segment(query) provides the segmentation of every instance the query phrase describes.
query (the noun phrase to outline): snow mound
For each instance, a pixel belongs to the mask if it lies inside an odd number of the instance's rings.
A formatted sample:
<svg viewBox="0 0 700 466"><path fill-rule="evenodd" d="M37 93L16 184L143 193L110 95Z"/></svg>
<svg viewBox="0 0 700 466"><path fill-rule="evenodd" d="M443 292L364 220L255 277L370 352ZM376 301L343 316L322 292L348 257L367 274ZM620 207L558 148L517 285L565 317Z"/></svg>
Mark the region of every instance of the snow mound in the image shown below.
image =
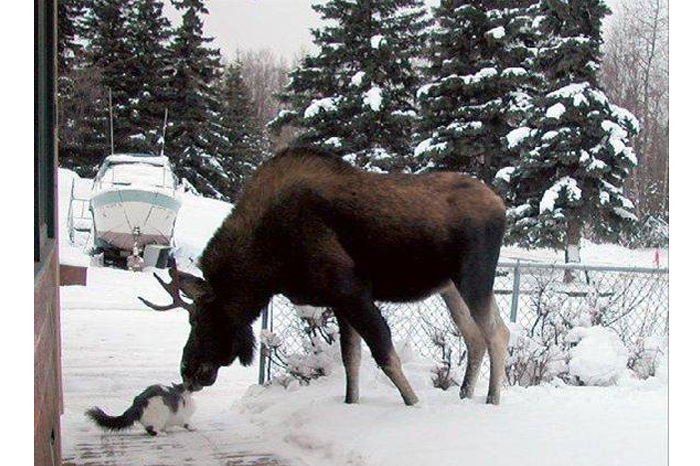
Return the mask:
<svg viewBox="0 0 700 466"><path fill-rule="evenodd" d="M582 384L587 385L607 386L616 384L627 372L628 351L619 337L613 330L599 326L592 327L576 327L569 332L566 338L568 342L576 345L570 349L569 374L577 378Z"/></svg>

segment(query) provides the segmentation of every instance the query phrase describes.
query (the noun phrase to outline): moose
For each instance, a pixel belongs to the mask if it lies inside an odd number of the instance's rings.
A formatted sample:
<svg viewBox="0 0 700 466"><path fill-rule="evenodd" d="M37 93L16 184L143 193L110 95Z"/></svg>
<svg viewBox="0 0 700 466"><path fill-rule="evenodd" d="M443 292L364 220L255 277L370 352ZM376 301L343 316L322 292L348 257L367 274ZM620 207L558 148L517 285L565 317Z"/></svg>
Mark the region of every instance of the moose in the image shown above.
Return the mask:
<svg viewBox="0 0 700 466"><path fill-rule="evenodd" d="M170 284L155 276L172 297L173 303L161 307L142 298L143 303L156 310L187 308L191 330L182 354L181 373L185 386L194 391L214 384L219 368L238 360L244 365L252 364L255 344L252 325L274 294L284 294L292 303L331 308L339 323L341 353L346 375L345 403L359 402L360 338L366 342L376 363L397 388L407 406L419 402L404 373L391 339L391 331L374 301L411 302L439 292L468 347L467 365L459 398L472 398L484 352L490 357L490 376L487 403L499 404L509 332L500 317L493 294L495 272L505 227L505 207L501 199L482 182L452 171L415 174L367 172L319 149L287 148L261 165L248 182L237 204L208 243L199 261L204 279L170 267Z"/></svg>

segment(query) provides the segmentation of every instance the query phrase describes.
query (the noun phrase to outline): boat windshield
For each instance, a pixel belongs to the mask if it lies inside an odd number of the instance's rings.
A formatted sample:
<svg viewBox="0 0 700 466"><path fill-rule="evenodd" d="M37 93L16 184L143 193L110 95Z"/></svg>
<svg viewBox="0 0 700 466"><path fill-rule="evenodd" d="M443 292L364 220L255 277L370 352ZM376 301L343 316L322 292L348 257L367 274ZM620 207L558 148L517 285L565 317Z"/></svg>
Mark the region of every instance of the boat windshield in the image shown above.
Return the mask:
<svg viewBox="0 0 700 466"><path fill-rule="evenodd" d="M111 160L108 158L103 165L95 180L96 188L101 189L112 187L152 187L168 189L176 189L176 179L171 169L170 165L167 161L142 159L120 160Z"/></svg>

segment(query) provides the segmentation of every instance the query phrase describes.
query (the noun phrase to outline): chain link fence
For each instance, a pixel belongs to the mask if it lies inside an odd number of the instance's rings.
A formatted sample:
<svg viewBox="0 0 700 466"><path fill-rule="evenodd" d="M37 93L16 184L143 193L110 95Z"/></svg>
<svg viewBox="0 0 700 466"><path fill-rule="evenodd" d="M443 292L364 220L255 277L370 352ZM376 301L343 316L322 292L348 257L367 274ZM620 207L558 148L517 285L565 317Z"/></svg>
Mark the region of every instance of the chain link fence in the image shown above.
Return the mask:
<svg viewBox="0 0 700 466"><path fill-rule="evenodd" d="M507 262L501 262L498 267L494 290L501 317L516 326L521 333L546 344L562 337L556 333L577 326L603 326L615 331L632 355L637 351L641 342L652 336L665 337L668 333L668 269L640 268ZM467 349L440 295L434 295L422 301L413 303L377 303L392 330L393 343L398 347L400 342L409 342L415 355L435 361L438 367L448 365L448 371L453 370L455 379L462 372ZM263 346L261 353L259 383L264 383L285 372L283 361L291 356L310 352L310 339L322 336L332 339L336 330L330 310L319 310L315 324L310 324L310 318L299 318L299 309L282 296L276 296L270 303L263 316L263 330L275 335L278 347L273 352ZM508 373L508 382L514 384L522 381ZM481 371L488 372L488 356Z"/></svg>

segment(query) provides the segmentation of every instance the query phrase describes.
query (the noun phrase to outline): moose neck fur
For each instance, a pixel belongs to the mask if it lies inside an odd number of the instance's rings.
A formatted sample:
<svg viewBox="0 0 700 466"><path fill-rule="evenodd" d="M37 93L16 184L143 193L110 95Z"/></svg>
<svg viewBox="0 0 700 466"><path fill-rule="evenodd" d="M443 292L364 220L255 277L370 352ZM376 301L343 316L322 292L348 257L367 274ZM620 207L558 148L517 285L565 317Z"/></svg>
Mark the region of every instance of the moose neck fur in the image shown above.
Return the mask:
<svg viewBox="0 0 700 466"><path fill-rule="evenodd" d="M218 298L231 303L231 317L241 323L250 323L255 320L273 295L281 291L277 285L284 271L284 262L274 252L275 246L270 244L275 239L270 237L274 232L266 231L267 226L274 231L275 214L280 194L303 179L337 178L339 174L351 176L363 173L337 158L311 149L288 149L263 164L255 173L246 186L236 206L210 240L200 259L200 263L204 276Z"/></svg>

